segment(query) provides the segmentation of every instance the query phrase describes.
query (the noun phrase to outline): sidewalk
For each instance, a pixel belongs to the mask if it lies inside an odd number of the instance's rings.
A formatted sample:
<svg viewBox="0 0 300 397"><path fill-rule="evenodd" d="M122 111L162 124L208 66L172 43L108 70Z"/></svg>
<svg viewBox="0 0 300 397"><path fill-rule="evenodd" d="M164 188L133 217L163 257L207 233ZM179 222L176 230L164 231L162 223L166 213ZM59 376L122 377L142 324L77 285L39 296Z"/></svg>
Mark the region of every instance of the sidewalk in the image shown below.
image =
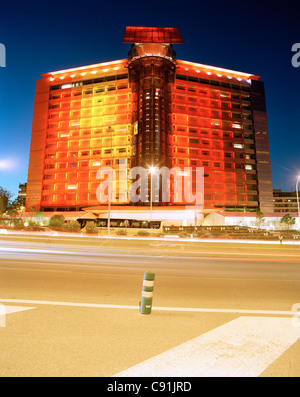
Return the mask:
<svg viewBox="0 0 300 397"><path fill-rule="evenodd" d="M53 238L65 237L77 239L90 239L97 240L102 239L119 240L152 241L161 241L184 242L194 243L198 242L209 243L226 243L231 244L236 243L257 244L280 245L280 240L267 240L226 238L228 239L220 238L199 238L195 237L191 238L183 238L176 235L173 236L169 235L161 237L155 237L149 236L145 237L139 236L120 236L94 235L82 233L74 233L51 231L39 232L41 231L13 231L5 229L0 229L0 236L15 237L55 237ZM300 240L291 239L289 240L283 240L281 245L300 245Z"/></svg>

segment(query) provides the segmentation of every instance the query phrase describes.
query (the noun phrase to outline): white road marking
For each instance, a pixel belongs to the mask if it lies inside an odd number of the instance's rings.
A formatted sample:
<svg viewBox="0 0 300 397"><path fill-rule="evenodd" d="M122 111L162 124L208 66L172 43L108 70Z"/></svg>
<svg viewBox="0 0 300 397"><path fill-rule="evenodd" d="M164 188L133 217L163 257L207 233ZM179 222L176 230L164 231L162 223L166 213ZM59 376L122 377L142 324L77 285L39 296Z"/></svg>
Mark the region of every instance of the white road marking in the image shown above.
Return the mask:
<svg viewBox="0 0 300 397"><path fill-rule="evenodd" d="M128 305L105 304L87 303L65 302L51 301L33 300L13 299L0 299L0 302L5 303L13 303L34 304L46 305L63 306L79 307L100 308L106 308L123 309L127 309L138 310L139 306L138 305L134 306Z"/></svg>
<svg viewBox="0 0 300 397"><path fill-rule="evenodd" d="M2 309L4 306L5 312L5 314L9 314L17 312L24 311L32 309L35 309L35 307L30 307L18 306L14 306L2 305Z"/></svg>
<svg viewBox="0 0 300 397"><path fill-rule="evenodd" d="M0 327L6 327L6 315L9 314L26 310L34 309L34 307L28 307L16 306L12 306L0 304Z"/></svg>
<svg viewBox="0 0 300 397"><path fill-rule="evenodd" d="M240 317L234 320L189 341L114 375L115 377L210 377L226 376L228 377L257 377L293 344L300 337L298 328L293 327L290 319L271 317Z"/></svg>
<svg viewBox="0 0 300 397"><path fill-rule="evenodd" d="M128 254L124 253L120 254L121 253L114 253L79 251L73 251L45 249L20 248L10 247L6 247L0 246L0 251L6 252L30 254L53 254L81 256L87 256L120 257L120 256L131 257L133 256L142 258L147 257L151 258L155 257L160 258L168 258L172 259L175 258L186 259L184 258L193 259L210 259L206 257L200 257L196 256L192 257L188 256L164 255L158 254L154 252L153 254L142 254L132 253ZM222 251L216 252L219 256L225 254L230 255L229 258L211 257L209 258L213 259L231 259L231 255L241 255L241 252L233 252ZM257 253L253 252L249 252L245 255L252 256L268 256L273 257L275 253L265 253L261 252ZM282 253L276 253L276 256L281 257L294 257L299 258L299 254ZM215 252L211 251L188 251L189 253L198 254L211 254Z"/></svg>
<svg viewBox="0 0 300 397"><path fill-rule="evenodd" d="M205 308L172 307L153 306L152 309L154 311L163 311L186 312L213 313L225 313L248 314L278 315L295 316L295 311L274 310L248 309ZM52 301L36 300L12 299L0 299L0 303L16 303L40 305L46 305L79 307L102 308L122 309L131 310L138 310L140 306L136 305L127 305L111 304L91 303L69 302Z"/></svg>

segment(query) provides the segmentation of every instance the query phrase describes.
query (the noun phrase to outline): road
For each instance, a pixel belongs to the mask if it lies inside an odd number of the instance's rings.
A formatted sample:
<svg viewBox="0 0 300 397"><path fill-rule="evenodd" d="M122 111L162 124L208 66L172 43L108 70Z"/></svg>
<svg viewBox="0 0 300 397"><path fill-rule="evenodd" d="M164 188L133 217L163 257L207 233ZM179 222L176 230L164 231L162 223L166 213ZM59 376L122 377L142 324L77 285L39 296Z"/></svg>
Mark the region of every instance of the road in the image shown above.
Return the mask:
<svg viewBox="0 0 300 397"><path fill-rule="evenodd" d="M245 328L250 332L251 324L244 325L248 321L264 324L259 337L263 342L271 337L273 344L275 335L265 337L265 328L283 329L282 333L286 334L287 345L279 338L273 350L278 352L277 356L265 361L264 367L257 369L254 376L300 376L300 342L292 333L300 329L295 327L288 338L290 320L295 316L292 307L300 301L300 246L269 246L257 244L193 243L177 241L142 240L138 243L127 239L87 239L83 241L79 239L30 238L22 239L3 236L0 240L0 303L16 311L5 315L5 326L0 327L0 376L113 376L144 362L149 367L154 357L165 362L165 352L172 351L192 340L198 346L211 335L208 343L217 346L216 337L223 350L223 332L233 333L235 329L240 329L239 338L243 335L243 342L232 341L231 345L244 344L249 335L244 335ZM138 304L141 298L143 274L149 270L155 273L153 308L151 315L145 316L139 314ZM217 376L217 366L210 367L210 376ZM236 376L236 369L232 368L226 376ZM261 328L255 325L251 338ZM186 362L197 356L191 353ZM280 321L276 326L270 325L272 321ZM252 376L249 367L244 374ZM199 359L194 366L203 366Z"/></svg>

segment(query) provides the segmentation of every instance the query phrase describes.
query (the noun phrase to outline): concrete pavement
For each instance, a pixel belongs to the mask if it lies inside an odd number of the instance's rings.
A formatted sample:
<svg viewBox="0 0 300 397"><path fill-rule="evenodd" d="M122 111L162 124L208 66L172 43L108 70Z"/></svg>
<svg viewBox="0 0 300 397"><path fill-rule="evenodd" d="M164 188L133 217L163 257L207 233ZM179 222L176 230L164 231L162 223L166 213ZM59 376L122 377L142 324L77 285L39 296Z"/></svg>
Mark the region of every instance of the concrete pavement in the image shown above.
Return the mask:
<svg viewBox="0 0 300 397"><path fill-rule="evenodd" d="M128 245L100 245L74 246L74 241L61 243L11 242L0 240L0 296L3 305L29 307L35 308L6 315L6 327L0 327L0 376L111 376L214 330L243 316L276 317L291 320L293 316L292 307L299 299L300 282L299 259L293 248L281 249L273 253L266 247L252 249L246 262L243 258L246 247L238 250L236 246L203 245L195 251L195 245L176 252L176 245L163 246L164 251L146 242L137 250ZM298 339L269 365L259 376L300 376L300 345ZM148 316L139 315L138 304L141 296L143 272L150 269L156 273L152 314ZM85 249L90 255L81 256ZM25 249L38 250L40 252L29 252Z"/></svg>

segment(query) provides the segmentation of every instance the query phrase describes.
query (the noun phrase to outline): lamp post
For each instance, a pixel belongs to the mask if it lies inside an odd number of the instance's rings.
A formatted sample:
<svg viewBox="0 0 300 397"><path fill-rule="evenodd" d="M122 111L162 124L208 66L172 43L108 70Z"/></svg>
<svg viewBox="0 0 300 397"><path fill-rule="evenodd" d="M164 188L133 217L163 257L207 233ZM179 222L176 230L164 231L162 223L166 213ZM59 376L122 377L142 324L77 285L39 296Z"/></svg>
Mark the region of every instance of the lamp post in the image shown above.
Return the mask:
<svg viewBox="0 0 300 397"><path fill-rule="evenodd" d="M110 236L110 226L111 208L111 194L112 188L111 190L112 174L112 129L110 125L108 128L108 129L110 132L110 170L109 177L108 196L108 225L107 223L108 231L108 236Z"/></svg>
<svg viewBox="0 0 300 397"><path fill-rule="evenodd" d="M150 223L152 220L152 200L153 184L153 175L155 172L155 168L156 167L152 166L150 168L149 166L150 180Z"/></svg>
<svg viewBox="0 0 300 397"><path fill-rule="evenodd" d="M300 209L299 200L298 185L300 179L300 175L298 175L296 183L296 192L297 198L298 214L298 226L300 230Z"/></svg>

